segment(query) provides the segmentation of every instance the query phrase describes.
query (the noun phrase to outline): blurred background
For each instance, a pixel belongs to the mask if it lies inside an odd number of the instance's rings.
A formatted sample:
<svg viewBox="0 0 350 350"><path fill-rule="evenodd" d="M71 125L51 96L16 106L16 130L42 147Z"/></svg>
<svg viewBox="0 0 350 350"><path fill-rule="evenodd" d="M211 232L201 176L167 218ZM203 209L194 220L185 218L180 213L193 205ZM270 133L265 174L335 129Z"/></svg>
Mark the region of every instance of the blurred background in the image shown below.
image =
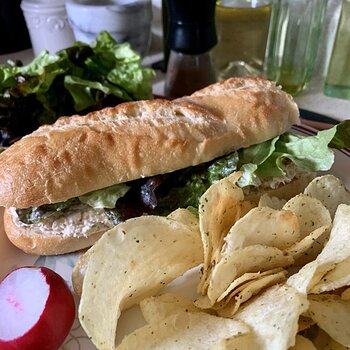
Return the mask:
<svg viewBox="0 0 350 350"><path fill-rule="evenodd" d="M92 42L101 30L107 30L119 42L128 42L141 55L143 64L155 69L156 75L153 84L153 93L157 95L167 95L167 84L175 84L175 77L185 66L189 77L198 70L207 71L211 67L217 80L235 76L262 76L275 81L286 91L293 95L300 107L337 118L350 110L350 0L207 0L209 6L216 7L211 17L208 13L207 22L190 15L192 6L197 9L207 1L141 0L0 0L0 64L9 59L21 59L25 65L44 49L52 53L73 44L75 40ZM205 33L212 44L202 45L195 50L190 50L204 35L203 28L209 28L212 20L215 24L215 44L211 32ZM186 20L181 22L181 13L187 13Z"/></svg>

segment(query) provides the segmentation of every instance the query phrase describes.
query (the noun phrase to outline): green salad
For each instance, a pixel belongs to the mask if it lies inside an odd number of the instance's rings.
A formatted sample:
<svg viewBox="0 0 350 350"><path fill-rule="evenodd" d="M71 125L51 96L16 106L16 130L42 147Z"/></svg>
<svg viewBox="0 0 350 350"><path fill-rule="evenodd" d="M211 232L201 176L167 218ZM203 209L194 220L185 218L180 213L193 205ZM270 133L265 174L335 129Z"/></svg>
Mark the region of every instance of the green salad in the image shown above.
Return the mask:
<svg viewBox="0 0 350 350"><path fill-rule="evenodd" d="M23 67L20 62L10 62L0 65L0 146L7 146L17 139L37 129L40 125L53 123L60 116L65 115L82 114L108 106L112 106L121 102L152 98L152 80L155 74L153 70L141 66L141 57L132 49L128 43L119 44L106 32L101 32L94 43L90 45L80 42L75 43L72 47L62 50L54 55L44 51L29 64Z"/></svg>

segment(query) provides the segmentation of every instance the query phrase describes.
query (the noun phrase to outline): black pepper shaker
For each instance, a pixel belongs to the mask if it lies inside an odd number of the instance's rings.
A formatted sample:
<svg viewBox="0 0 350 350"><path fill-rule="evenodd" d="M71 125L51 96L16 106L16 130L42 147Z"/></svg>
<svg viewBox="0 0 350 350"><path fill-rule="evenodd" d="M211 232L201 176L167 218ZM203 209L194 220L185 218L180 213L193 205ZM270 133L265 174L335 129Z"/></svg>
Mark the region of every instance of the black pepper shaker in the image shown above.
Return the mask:
<svg viewBox="0 0 350 350"><path fill-rule="evenodd" d="M167 0L169 15L169 33L168 40L170 49L170 53L165 83L165 96L172 98L188 95L199 89L217 81L216 75L211 56L211 49L216 45L217 41L215 26L215 0Z"/></svg>

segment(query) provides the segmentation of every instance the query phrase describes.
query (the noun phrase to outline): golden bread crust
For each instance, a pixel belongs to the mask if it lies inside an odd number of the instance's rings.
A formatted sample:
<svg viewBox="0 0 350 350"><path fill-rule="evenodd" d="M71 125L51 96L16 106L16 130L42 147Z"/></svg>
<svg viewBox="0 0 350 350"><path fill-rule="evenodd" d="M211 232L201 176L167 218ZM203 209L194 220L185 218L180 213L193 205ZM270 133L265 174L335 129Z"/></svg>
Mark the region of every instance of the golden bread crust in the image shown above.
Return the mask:
<svg viewBox="0 0 350 350"><path fill-rule="evenodd" d="M126 103L83 116L63 117L52 125L45 125L17 142L0 155L0 205L6 207L25 208L63 201L97 189L143 177L169 172L204 162L223 155L240 148L264 141L284 132L299 121L298 108L290 96L278 88L271 82L256 78L233 78L204 88L190 96L171 101L160 99Z"/></svg>
<svg viewBox="0 0 350 350"><path fill-rule="evenodd" d="M106 230L106 228L86 237L78 237L58 235L44 235L39 232L36 233L31 231L30 233L23 227L18 226L14 223L12 215L7 208L4 212L4 229L7 236L13 244L23 251L29 254L40 255L54 255L63 254L80 250L91 246L99 239Z"/></svg>

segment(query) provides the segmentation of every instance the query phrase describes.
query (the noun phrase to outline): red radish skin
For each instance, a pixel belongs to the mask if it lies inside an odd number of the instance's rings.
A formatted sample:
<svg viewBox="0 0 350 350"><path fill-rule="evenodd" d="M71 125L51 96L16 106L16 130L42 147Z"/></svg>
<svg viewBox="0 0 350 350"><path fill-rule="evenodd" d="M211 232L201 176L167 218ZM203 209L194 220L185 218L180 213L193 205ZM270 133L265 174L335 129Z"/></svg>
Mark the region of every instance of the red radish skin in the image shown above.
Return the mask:
<svg viewBox="0 0 350 350"><path fill-rule="evenodd" d="M8 274L0 284L0 334L0 350L57 350L62 344L71 329L75 316L75 305L72 293L65 282L62 277L55 272L45 267L31 267L21 267Z"/></svg>

